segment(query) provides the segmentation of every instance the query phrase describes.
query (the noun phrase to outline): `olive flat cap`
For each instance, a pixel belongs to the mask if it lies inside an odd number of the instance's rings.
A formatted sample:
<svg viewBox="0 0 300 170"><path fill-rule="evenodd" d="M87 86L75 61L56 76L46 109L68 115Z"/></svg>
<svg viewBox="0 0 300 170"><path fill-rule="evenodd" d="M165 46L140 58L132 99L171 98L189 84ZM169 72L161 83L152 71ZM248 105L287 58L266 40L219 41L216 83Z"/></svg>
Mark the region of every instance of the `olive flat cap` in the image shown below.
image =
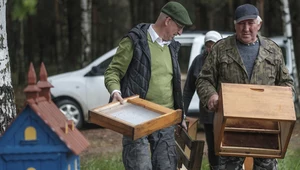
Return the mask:
<svg viewBox="0 0 300 170"><path fill-rule="evenodd" d="M184 6L183 7L180 3L173 1L171 1L166 4L165 4L161 10L161 12L165 13L166 14L179 23L183 25L187 25L188 26L192 25L192 22L187 11Z"/></svg>

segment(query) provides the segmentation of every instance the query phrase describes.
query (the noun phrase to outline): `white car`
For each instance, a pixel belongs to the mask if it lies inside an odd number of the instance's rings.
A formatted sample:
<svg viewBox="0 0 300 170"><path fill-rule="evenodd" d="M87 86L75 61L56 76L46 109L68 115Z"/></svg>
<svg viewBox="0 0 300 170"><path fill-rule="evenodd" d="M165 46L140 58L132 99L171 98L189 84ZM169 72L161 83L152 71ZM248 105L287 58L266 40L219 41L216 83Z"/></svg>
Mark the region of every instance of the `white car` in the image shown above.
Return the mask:
<svg viewBox="0 0 300 170"><path fill-rule="evenodd" d="M75 71L48 77L49 82L54 86L51 90L51 95L53 100L59 108L65 115L68 119L73 120L78 128L81 128L84 123L88 121L88 110L108 103L109 98L109 94L104 84L104 73L106 69L111 61L113 56L116 52L116 48L114 48L97 59L82 69ZM186 73L193 60L204 48L204 33L184 33L180 36L174 38L182 44L179 54L179 61L181 64L181 71ZM285 57L286 64L291 73L293 67L292 63L291 50L286 40L282 37L274 37L273 39L283 50ZM192 115L199 112L199 100L195 92L187 114ZM189 63L184 67L181 63ZM223 34L224 38L230 34ZM190 58L184 58L184 56L188 56ZM188 60L188 62L183 62L183 60ZM184 75L183 78L183 85L184 83Z"/></svg>

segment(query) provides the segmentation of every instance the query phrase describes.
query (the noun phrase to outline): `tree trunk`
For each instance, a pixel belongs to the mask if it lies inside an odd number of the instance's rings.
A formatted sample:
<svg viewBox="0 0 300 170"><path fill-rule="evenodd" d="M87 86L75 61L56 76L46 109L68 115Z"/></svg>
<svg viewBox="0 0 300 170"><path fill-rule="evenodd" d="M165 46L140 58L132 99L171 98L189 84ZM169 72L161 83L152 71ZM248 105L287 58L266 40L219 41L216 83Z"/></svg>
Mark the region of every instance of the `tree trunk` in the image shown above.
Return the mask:
<svg viewBox="0 0 300 170"><path fill-rule="evenodd" d="M284 35L288 38L288 42L286 43L289 43L291 47L292 65L292 72L294 80L294 85L296 93L296 97L295 104L296 113L299 113L300 109L300 102L299 97L300 99L299 90L299 82L298 71L296 65L297 61L296 63L295 55L293 39L292 28L292 23L290 14L289 1L287 0L281 0L282 6L282 14Z"/></svg>
<svg viewBox="0 0 300 170"><path fill-rule="evenodd" d="M208 30L214 29L216 28L215 26L215 22L214 22L216 17L219 17L215 14L218 12L225 6L226 6L227 2L228 1L218 0L210 1L206 1L203 0L199 2L203 4L201 5L203 5L207 8L208 24Z"/></svg>
<svg viewBox="0 0 300 170"><path fill-rule="evenodd" d="M298 74L297 69L295 64L296 64L295 58L294 47L292 31L292 24L290 15L289 4L288 0L281 0L281 1L283 5L283 10L282 8L283 13L283 15L282 13L284 35L288 38L288 43L290 43L291 49L292 63L293 61L292 73L294 76L294 80L295 88L298 88L299 83L298 80ZM300 89L296 89L297 91Z"/></svg>
<svg viewBox="0 0 300 170"><path fill-rule="evenodd" d="M297 66L297 71L300 72L300 57L299 59L300 53L300 16L298 12L298 10L300 7L300 1L296 0L293 0L290 5L292 7L291 9L292 15L293 21L292 19L293 25L293 41L295 45L295 62ZM298 74L298 79L300 79L299 75Z"/></svg>
<svg viewBox="0 0 300 170"><path fill-rule="evenodd" d="M16 107L14 101L14 93L11 81L11 74L9 56L7 43L6 22L6 0L0 0L0 27L1 25L0 34L0 75L1 79L0 84L0 105L1 103L0 110L0 135L5 131L7 126L9 125L16 115Z"/></svg>
<svg viewBox="0 0 300 170"><path fill-rule="evenodd" d="M131 25L136 25L138 22L138 16L136 10L137 12L136 5L137 4L135 0L129 0L130 4L129 2L130 6L130 11Z"/></svg>
<svg viewBox="0 0 300 170"><path fill-rule="evenodd" d="M258 0L256 3L257 8L258 8L261 19L264 21L265 17L264 16L264 0ZM262 35L265 35L265 27L261 27L260 32L262 32Z"/></svg>
<svg viewBox="0 0 300 170"><path fill-rule="evenodd" d="M65 59L72 67L69 67L67 71L68 71L80 68L84 65L81 61L82 51L84 50L82 47L82 37L85 36L82 31L81 29L82 15L81 1L73 0L69 0L68 2L67 0L68 16L68 33L69 49L68 54ZM91 56L91 54L90 53L87 57ZM89 61L89 58L85 59Z"/></svg>
<svg viewBox="0 0 300 170"><path fill-rule="evenodd" d="M62 44L61 48L65 50L62 50L63 63L60 63L62 66L63 64L62 68L63 72L69 71L73 69L72 68L73 66L68 65L64 64L68 62L67 57L68 55L69 57L69 37L68 39L69 31L69 26L68 19L67 19L69 14L67 4L69 0L62 0L62 6L61 4L62 10L62 15L60 16L61 18L61 36Z"/></svg>
<svg viewBox="0 0 300 170"><path fill-rule="evenodd" d="M81 0L82 15L81 26L82 39L81 43L82 47L81 63L81 67L83 67L88 64L91 60L91 14L92 4L91 0Z"/></svg>
<svg viewBox="0 0 300 170"><path fill-rule="evenodd" d="M56 27L55 27L56 47L56 53L57 59L56 57L57 64L56 62L58 72L62 72L63 55L62 54L62 43L61 36L62 38L61 27L61 23L59 6L59 0L55 0L55 18L56 22L55 23Z"/></svg>
<svg viewBox="0 0 300 170"><path fill-rule="evenodd" d="M67 61L66 56L68 56L69 47L68 34L68 23L67 19L68 11L66 3L67 5L67 0L55 0L55 8L56 28L56 43L57 63L57 68L59 73L65 72L66 71L72 67L71 65L65 64Z"/></svg>
<svg viewBox="0 0 300 170"><path fill-rule="evenodd" d="M233 22L235 18L234 15L235 8L234 10L233 0L228 0L228 17L226 17L226 22L229 23L228 26L228 30L233 31L235 30Z"/></svg>
<svg viewBox="0 0 300 170"><path fill-rule="evenodd" d="M20 23L20 39L19 44L20 42L20 46L17 50L16 48L17 52L17 55L18 60L17 62L18 66L17 70L18 68L18 85L23 85L25 81L25 77L27 76L24 76L25 70L25 64L26 64L24 56L24 21L19 21Z"/></svg>

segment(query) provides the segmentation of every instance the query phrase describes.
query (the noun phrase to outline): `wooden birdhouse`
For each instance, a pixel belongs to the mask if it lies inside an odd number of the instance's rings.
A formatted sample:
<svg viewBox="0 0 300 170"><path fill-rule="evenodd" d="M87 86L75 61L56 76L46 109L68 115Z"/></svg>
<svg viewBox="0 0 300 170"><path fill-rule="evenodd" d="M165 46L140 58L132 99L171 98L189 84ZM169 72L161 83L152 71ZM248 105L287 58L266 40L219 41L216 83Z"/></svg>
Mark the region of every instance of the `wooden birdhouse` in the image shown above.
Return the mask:
<svg viewBox="0 0 300 170"><path fill-rule="evenodd" d="M296 120L293 99L292 90L290 87L257 85L241 84L236 84L222 83L219 95L219 106L218 111L215 115L214 124L215 146L216 154L226 156L246 156L268 158L284 158Z"/></svg>
<svg viewBox="0 0 300 170"><path fill-rule="evenodd" d="M23 90L26 95L26 105L24 110L20 112L13 122L8 127L0 138L0 169L3 170L37 170L41 169L46 170L80 170L80 163L79 154L90 145L89 143L84 137L76 128L73 121L69 121L51 100L50 93L50 89L52 86L47 80L47 73L43 63L41 64L40 73L40 80L36 85L36 76L34 68L31 62L28 74L28 86Z"/></svg>
<svg viewBox="0 0 300 170"><path fill-rule="evenodd" d="M98 107L89 111L89 120L90 122L101 126L115 131L122 134L130 137L134 140L139 138L150 134L157 130L162 129L181 122L181 117L182 115L181 110L173 110L151 102L142 99L137 96L133 96L124 99L124 105L119 102L110 103L106 105Z"/></svg>

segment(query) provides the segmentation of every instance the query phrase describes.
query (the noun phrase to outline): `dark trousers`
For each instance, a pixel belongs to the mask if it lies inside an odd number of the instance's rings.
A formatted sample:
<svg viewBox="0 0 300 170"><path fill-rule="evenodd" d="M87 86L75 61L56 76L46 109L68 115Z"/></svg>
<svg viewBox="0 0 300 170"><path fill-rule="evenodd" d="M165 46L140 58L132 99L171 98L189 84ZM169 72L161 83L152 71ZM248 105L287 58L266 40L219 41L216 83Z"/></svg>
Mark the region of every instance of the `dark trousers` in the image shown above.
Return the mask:
<svg viewBox="0 0 300 170"><path fill-rule="evenodd" d="M124 166L126 170L176 170L177 166L177 159L175 138L174 134L175 126L172 126L167 128L159 130L147 136L134 140L126 136L123 136L123 150L122 157Z"/></svg>
<svg viewBox="0 0 300 170"><path fill-rule="evenodd" d="M211 169L213 170L218 169L219 163L219 158L216 154L215 156L214 141L213 124L204 124L204 129L206 140L206 141L208 148L208 159L210 166Z"/></svg>
<svg viewBox="0 0 300 170"><path fill-rule="evenodd" d="M243 157L220 157L220 170L243 170L243 165L245 158ZM254 158L254 161L253 170L277 170L277 164L278 164L276 159L260 158Z"/></svg>

